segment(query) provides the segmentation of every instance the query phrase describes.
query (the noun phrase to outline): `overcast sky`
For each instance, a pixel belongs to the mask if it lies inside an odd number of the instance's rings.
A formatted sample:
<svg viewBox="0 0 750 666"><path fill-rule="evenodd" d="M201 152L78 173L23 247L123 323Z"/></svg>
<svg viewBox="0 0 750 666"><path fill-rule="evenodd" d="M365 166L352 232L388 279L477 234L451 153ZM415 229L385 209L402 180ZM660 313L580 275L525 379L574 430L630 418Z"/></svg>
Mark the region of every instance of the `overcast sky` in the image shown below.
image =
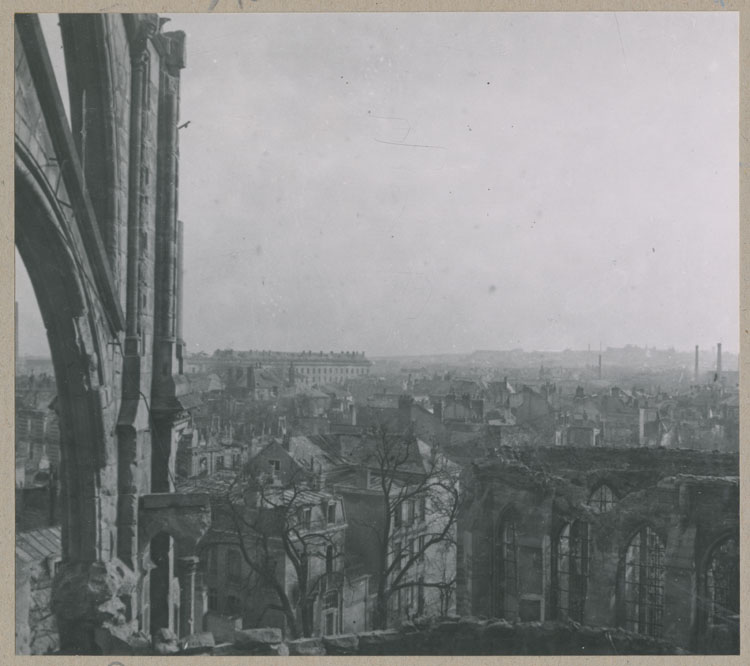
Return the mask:
<svg viewBox="0 0 750 666"><path fill-rule="evenodd" d="M513 348L556 349L633 344L686 349L723 342L726 350L738 350L738 19L736 13L560 13L172 15L165 29L186 31L188 62L182 77L180 135L180 218L185 222L185 335L190 349L363 350L372 355ZM41 336L29 333L20 352L35 353ZM22 305L22 327L32 329L30 308Z"/></svg>

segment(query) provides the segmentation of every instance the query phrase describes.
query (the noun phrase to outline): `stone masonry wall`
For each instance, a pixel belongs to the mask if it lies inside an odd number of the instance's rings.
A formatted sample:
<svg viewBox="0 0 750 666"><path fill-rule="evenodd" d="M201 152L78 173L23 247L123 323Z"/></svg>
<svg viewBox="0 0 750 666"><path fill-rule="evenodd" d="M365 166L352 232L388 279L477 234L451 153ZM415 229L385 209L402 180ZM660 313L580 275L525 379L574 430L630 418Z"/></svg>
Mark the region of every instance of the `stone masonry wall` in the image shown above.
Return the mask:
<svg viewBox="0 0 750 666"><path fill-rule="evenodd" d="M670 655L687 653L670 643L627 632L621 629L584 627L570 623L557 622L512 624L502 620L449 617L424 625L411 625L400 630L377 631L284 641L280 630L272 628L235 630L233 642L216 643L210 631L195 635L185 640L151 645L144 641L140 649L121 653L147 655L158 654L232 656L389 656L435 655L440 656L603 655Z"/></svg>
<svg viewBox="0 0 750 666"><path fill-rule="evenodd" d="M472 495L459 520L458 612L463 615L502 616L504 611L493 606L493 565L498 526L509 511L516 511L520 595L542 595L544 620L557 617L552 577L554 554L552 546L564 526L578 520L589 525L588 569L583 621L590 626L624 626L625 619L622 577L623 556L635 532L648 524L665 546L664 559L665 573L661 635L685 649L699 649L704 629L699 600L703 570L711 547L721 539L738 533L739 490L737 456L689 451L641 450L595 452L566 449L521 456L510 455L478 464L465 481ZM616 493L613 507L601 513L588 503L593 489L604 482ZM521 569L532 573L525 581ZM530 560L539 563L530 569Z"/></svg>

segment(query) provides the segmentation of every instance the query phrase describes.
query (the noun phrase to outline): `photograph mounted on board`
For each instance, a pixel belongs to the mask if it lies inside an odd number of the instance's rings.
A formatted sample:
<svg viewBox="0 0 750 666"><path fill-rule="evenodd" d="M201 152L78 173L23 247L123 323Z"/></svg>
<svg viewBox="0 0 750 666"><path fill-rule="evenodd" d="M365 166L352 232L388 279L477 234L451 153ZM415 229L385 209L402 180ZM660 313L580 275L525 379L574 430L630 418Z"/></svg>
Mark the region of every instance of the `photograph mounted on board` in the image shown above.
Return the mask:
<svg viewBox="0 0 750 666"><path fill-rule="evenodd" d="M638 655L739 654L739 16L737 12L600 12L129 14L15 14L15 653L62 655Z"/></svg>

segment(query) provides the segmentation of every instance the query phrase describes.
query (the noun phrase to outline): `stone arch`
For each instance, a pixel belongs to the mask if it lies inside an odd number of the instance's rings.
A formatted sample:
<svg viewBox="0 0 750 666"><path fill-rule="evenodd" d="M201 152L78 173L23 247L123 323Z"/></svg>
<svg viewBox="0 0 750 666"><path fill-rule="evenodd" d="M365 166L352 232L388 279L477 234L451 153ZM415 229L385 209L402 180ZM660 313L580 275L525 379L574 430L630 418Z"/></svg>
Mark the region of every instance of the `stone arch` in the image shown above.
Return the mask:
<svg viewBox="0 0 750 666"><path fill-rule="evenodd" d="M737 653L739 645L739 581L741 575L739 557L740 540L737 528L722 531L710 541L698 558L697 564L696 589L696 638L699 650L704 650L711 653ZM713 578L711 566L718 552L729 543L735 553L728 553L729 559L736 554L733 570L727 578L720 586ZM718 594L720 587L725 587L722 594Z"/></svg>
<svg viewBox="0 0 750 666"><path fill-rule="evenodd" d="M552 529L550 544L550 573L551 611L557 619L569 618L580 623L584 623L591 555L591 524L584 519L570 518L561 522Z"/></svg>
<svg viewBox="0 0 750 666"><path fill-rule="evenodd" d="M210 501L206 495L176 495L165 493L142 496L140 504L139 535L141 570L146 575L141 588L141 594L145 591L148 597L148 603L143 605L145 617L141 617L141 630L152 631L170 626L177 634L186 635L196 630L195 603L196 593L197 545L209 529L211 518Z"/></svg>
<svg viewBox="0 0 750 666"><path fill-rule="evenodd" d="M29 155L17 144L15 176L15 227L16 245L31 280L45 326L56 377L60 420L61 476L64 480L62 504L63 536L63 555L65 559L90 562L109 559L111 542L98 531L104 513L115 519L116 499L102 495L100 490L108 485L107 475L116 475L114 446L108 431L105 414L107 374L106 346L110 331L105 331L96 306L97 296L92 291L93 278L86 270L86 258L78 247L62 204L54 194L50 184Z"/></svg>
<svg viewBox="0 0 750 666"><path fill-rule="evenodd" d="M175 422L186 423L185 404L176 399L179 370L174 334L180 330L176 280L180 227L176 219L177 104L180 70L184 65L184 33L161 33L157 14L60 16L72 116L69 124L37 14L17 14L15 21L15 108L16 244L31 281L47 331L57 383L61 441L62 526L64 566L53 587L53 609L58 618L62 649L84 654L109 649L98 640L117 624L117 633L129 634L132 617L132 579L145 575L138 565L141 498L151 490L172 490L171 486L153 474L152 441L157 432L159 450L172 452L176 435ZM153 381L152 367L159 367L163 383ZM192 559L185 564L186 578L194 577ZM200 506L203 522L211 512Z"/></svg>
<svg viewBox="0 0 750 666"><path fill-rule="evenodd" d="M621 550L618 564L617 581L617 605L618 623L629 630L650 635L657 638L662 636L664 621L667 540L657 528L649 522L641 521L635 530L630 530Z"/></svg>
<svg viewBox="0 0 750 666"><path fill-rule="evenodd" d="M601 478L593 485L586 502L589 507L596 513L607 513L614 509L620 498L612 483L606 478Z"/></svg>
<svg viewBox="0 0 750 666"><path fill-rule="evenodd" d="M521 516L517 506L511 502L503 507L496 515L493 528L493 532L495 532L500 528L502 523L509 517L513 517L517 519Z"/></svg>
<svg viewBox="0 0 750 666"><path fill-rule="evenodd" d="M520 517L520 513L514 504L509 504L501 510L494 523L492 542L492 595L491 599L493 615L512 620L516 618L518 601L517 569L518 561L518 543L517 528Z"/></svg>

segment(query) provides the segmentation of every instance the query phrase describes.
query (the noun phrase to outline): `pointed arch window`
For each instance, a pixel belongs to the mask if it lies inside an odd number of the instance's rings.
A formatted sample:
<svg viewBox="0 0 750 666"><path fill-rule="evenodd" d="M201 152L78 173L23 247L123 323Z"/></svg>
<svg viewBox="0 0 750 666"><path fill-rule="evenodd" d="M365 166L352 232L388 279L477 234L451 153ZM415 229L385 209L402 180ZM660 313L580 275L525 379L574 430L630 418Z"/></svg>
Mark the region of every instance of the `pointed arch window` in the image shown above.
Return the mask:
<svg viewBox="0 0 750 666"><path fill-rule="evenodd" d="M560 619L569 618L581 624L584 620L584 609L587 592L590 558L589 524L583 521L575 521L564 525L553 544L552 563L553 567L552 578L556 616Z"/></svg>
<svg viewBox="0 0 750 666"><path fill-rule="evenodd" d="M739 614L739 545L737 539L733 537L729 537L719 542L712 550L705 573L705 596L707 607L707 619L709 626L720 626L730 624Z"/></svg>
<svg viewBox="0 0 750 666"><path fill-rule="evenodd" d="M517 614L518 598L518 550L517 527L517 516L515 512L508 512L504 518L499 522L495 536L493 605L496 616L508 619L515 619Z"/></svg>
<svg viewBox="0 0 750 666"><path fill-rule="evenodd" d="M643 526L635 533L627 547L623 571L624 579L623 583L625 614L625 628L631 631L657 637L662 635L665 571L665 547L663 542L650 526Z"/></svg>
<svg viewBox="0 0 750 666"><path fill-rule="evenodd" d="M605 513L614 509L617 499L612 489L607 484L602 484L593 491L589 500L589 506L597 513Z"/></svg>

